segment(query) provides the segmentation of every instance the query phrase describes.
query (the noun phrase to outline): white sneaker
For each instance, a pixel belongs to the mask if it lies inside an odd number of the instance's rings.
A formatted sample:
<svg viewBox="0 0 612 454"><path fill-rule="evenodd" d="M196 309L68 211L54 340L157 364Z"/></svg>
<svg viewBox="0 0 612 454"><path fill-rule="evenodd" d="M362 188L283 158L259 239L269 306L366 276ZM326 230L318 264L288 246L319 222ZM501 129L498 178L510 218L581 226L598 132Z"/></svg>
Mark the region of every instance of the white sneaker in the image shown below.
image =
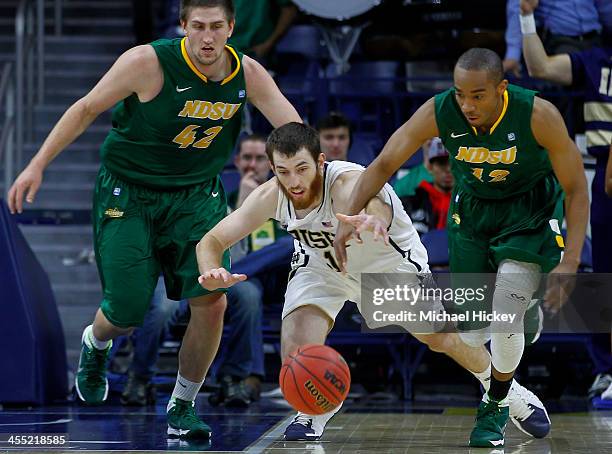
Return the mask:
<svg viewBox="0 0 612 454"><path fill-rule="evenodd" d="M337 408L327 413L319 415L310 415L300 412L299 411L293 420L286 429L284 433L284 439L287 441L315 441L320 439L327 423L340 409L342 406L342 402Z"/></svg>
<svg viewBox="0 0 612 454"><path fill-rule="evenodd" d="M603 374L599 373L596 377L588 392L589 398L593 398L601 395L605 391L607 390L612 383L612 376L609 374Z"/></svg>
<svg viewBox="0 0 612 454"><path fill-rule="evenodd" d="M550 431L551 422L545 407L538 397L534 393L522 386L514 379L508 395L510 418L517 428L523 432L535 438L544 438Z"/></svg>
<svg viewBox="0 0 612 454"><path fill-rule="evenodd" d="M606 400L612 400L612 382L608 387L601 395L601 399Z"/></svg>

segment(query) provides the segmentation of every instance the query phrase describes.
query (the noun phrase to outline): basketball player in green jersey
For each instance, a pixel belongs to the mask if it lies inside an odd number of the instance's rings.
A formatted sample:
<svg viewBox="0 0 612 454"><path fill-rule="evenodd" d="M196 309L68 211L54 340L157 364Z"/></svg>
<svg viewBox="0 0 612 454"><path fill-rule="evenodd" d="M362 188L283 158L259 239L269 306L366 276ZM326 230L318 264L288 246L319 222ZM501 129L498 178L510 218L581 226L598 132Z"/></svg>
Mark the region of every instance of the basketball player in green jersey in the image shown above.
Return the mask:
<svg viewBox="0 0 612 454"><path fill-rule="evenodd" d="M173 40L162 40L133 48L124 53L89 93L69 108L48 136L41 148L9 190L9 207L13 213L23 211L23 198L32 203L42 181L43 171L56 156L82 133L99 114L119 103L113 114L113 127L101 148L101 167L96 184L93 209L95 250L103 291L103 300L93 323L84 330L76 387L79 398L88 404L101 404L107 396L106 362L112 339L128 333L142 322L152 296L159 273L163 272L169 298L190 300L191 318L180 350L177 382L168 406L168 433L171 437L209 438L212 430L195 414L194 401L219 346L226 300L223 292L207 292L199 284L195 248L197 243L226 213L225 195L219 176L232 151L241 126L241 113L247 100L253 103L275 127L301 119L261 65L226 45L234 25L234 8L231 0L182 0L180 18L187 37ZM229 256L223 260L229 266Z"/></svg>
<svg viewBox="0 0 612 454"><path fill-rule="evenodd" d="M393 134L378 157L361 176L355 186L349 215L358 213L364 205L428 137L439 136L451 155L451 167L456 182L449 214L448 226L451 272L456 273L497 273L495 287L489 308L501 313L517 314L515 324L492 323L490 327L461 333L461 337L470 345L482 345L491 339L492 370L490 388L483 398L469 442L471 447L503 447L505 427L509 416L507 395L524 349L523 317L538 286L539 272L550 272L545 303L554 313L564 301L572 280L562 280L560 285L554 285L552 277L576 272L585 235L588 212L587 186L579 151L569 136L561 116L555 107L532 92L509 84L504 80L501 60L492 50L475 48L468 51L459 58L454 70L454 87L425 102L407 122ZM343 223L338 230L334 244L339 262L346 262L345 242L353 235L353 227ZM544 410L532 406L532 434L550 423ZM567 241L562 255L563 241L560 230L564 196L567 225ZM476 311L482 307L468 307Z"/></svg>

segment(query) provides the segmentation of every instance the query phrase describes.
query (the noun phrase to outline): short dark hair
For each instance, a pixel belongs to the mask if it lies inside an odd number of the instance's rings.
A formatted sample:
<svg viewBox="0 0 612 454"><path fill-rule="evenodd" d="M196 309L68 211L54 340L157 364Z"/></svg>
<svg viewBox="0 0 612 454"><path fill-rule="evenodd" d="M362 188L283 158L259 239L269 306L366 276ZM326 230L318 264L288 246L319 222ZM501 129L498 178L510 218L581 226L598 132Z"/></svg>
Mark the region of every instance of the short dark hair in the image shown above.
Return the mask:
<svg viewBox="0 0 612 454"><path fill-rule="evenodd" d="M226 15L228 22L234 19L235 15L235 9L234 5L233 0L181 0L180 7L180 11L179 16L181 21L185 22L187 21L188 13L190 8L201 7L221 7L224 11Z"/></svg>
<svg viewBox="0 0 612 454"><path fill-rule="evenodd" d="M316 128L319 132L325 129L334 129L340 127L346 127L349 131L349 135L352 131L352 127L350 121L341 113L332 111L327 115L321 118L317 123Z"/></svg>
<svg viewBox="0 0 612 454"><path fill-rule="evenodd" d="M302 149L306 149L310 154L316 163L321 152L318 132L311 127L301 123L295 122L290 122L272 131L267 140L266 145L266 152L270 161L274 164L273 156L273 152L277 152L287 157L292 157Z"/></svg>
<svg viewBox="0 0 612 454"><path fill-rule="evenodd" d="M243 142L244 143L248 141L252 141L266 143L266 137L260 134L254 133L252 134L243 135L239 140L237 148L238 153L240 153Z"/></svg>
<svg viewBox="0 0 612 454"><path fill-rule="evenodd" d="M471 48L460 56L455 66L470 71L486 71L491 79L497 84L502 81L504 77L504 73L502 61L496 52L485 48Z"/></svg>
<svg viewBox="0 0 612 454"><path fill-rule="evenodd" d="M347 128L349 135L349 149L352 145L353 141L353 136L352 125L350 121L346 116L339 112L333 111L327 115L321 118L318 122L316 126L318 132L320 133L324 130L335 129L341 127Z"/></svg>

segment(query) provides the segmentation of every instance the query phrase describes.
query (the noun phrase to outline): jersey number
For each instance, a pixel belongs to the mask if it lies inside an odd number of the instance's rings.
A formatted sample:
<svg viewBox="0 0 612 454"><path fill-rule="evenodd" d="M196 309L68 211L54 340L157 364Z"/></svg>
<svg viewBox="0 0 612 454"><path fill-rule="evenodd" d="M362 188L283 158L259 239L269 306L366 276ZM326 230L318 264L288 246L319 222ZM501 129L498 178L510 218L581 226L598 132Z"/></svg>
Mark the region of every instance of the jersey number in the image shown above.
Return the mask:
<svg viewBox="0 0 612 454"><path fill-rule="evenodd" d="M193 147L203 149L207 148L222 129L222 126L217 126L211 127L204 131L204 137L194 143L196 139L196 130L201 127L197 125L189 125L180 132L173 140L173 142L179 144L179 148L187 148L193 144Z"/></svg>
<svg viewBox="0 0 612 454"><path fill-rule="evenodd" d="M340 269L337 263L330 250L326 251L325 250L324 256L327 260L328 261L327 265L335 271L340 273Z"/></svg>
<svg viewBox="0 0 612 454"><path fill-rule="evenodd" d="M490 172L488 176L491 178L488 182L490 183L494 183L498 182L505 181L510 172L506 170L495 169ZM478 180L482 181L483 168L473 168L473 174Z"/></svg>

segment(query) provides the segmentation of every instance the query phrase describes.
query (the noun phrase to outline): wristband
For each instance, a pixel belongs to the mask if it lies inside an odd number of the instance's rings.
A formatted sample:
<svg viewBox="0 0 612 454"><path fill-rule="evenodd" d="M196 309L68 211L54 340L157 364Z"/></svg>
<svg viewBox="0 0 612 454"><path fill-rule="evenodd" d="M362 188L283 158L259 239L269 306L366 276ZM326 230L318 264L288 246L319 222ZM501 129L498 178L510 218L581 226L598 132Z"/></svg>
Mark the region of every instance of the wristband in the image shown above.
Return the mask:
<svg viewBox="0 0 612 454"><path fill-rule="evenodd" d="M520 28L523 35L530 34L536 34L536 26L534 17L533 13L528 15L519 15L520 23Z"/></svg>

